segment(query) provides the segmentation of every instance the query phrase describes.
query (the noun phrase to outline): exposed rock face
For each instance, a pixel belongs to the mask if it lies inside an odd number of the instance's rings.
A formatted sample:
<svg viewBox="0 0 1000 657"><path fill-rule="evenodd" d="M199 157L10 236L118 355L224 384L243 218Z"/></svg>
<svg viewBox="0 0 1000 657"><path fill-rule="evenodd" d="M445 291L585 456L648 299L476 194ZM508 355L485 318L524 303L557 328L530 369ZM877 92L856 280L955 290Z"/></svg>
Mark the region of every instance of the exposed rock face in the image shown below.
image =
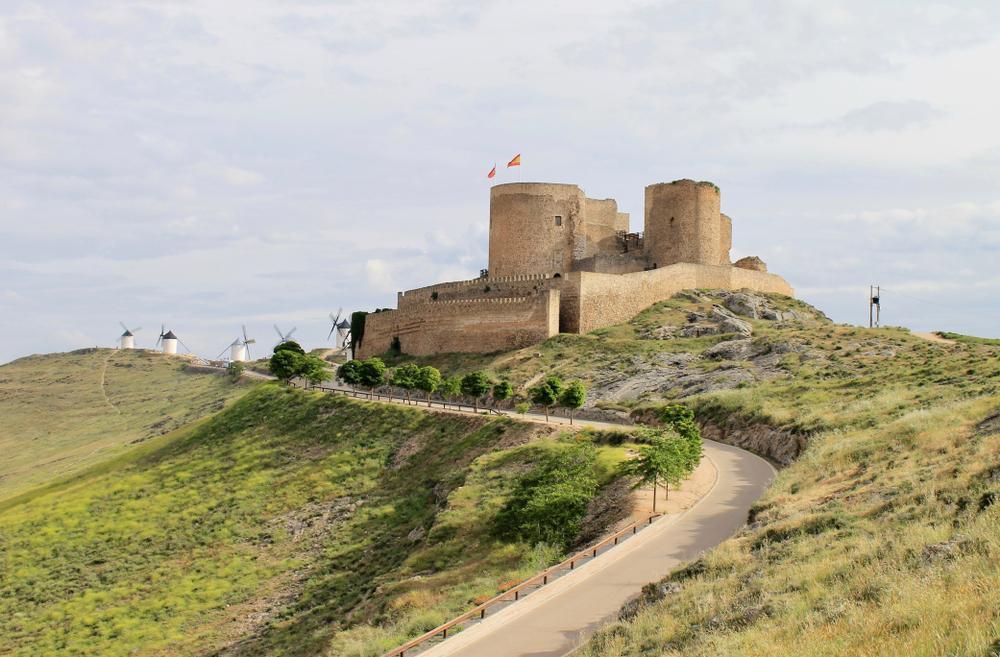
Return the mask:
<svg viewBox="0 0 1000 657"><path fill-rule="evenodd" d="M808 435L788 429L775 427L761 422L744 423L738 420L724 424L701 418L697 418L702 437L710 440L743 448L782 466L789 465L803 452L808 442ZM657 410L646 408L635 412L633 418L637 422L654 426L661 424Z"/></svg>
<svg viewBox="0 0 1000 657"><path fill-rule="evenodd" d="M755 423L744 426L723 426L709 421L700 422L702 437L742 448L767 458L781 465L788 465L800 455L807 445L808 436L761 423Z"/></svg>
<svg viewBox="0 0 1000 657"><path fill-rule="evenodd" d="M751 353L752 343L750 339L739 339L722 342L707 349L702 353L703 357L714 360L743 360Z"/></svg>
<svg viewBox="0 0 1000 657"><path fill-rule="evenodd" d="M734 266L739 268L763 272L767 272L767 267L765 262L757 256L749 256L740 259L733 263Z"/></svg>
<svg viewBox="0 0 1000 657"><path fill-rule="evenodd" d="M735 314L753 319L759 319L763 304L763 300L759 297L741 292L726 296L723 300L723 305Z"/></svg>

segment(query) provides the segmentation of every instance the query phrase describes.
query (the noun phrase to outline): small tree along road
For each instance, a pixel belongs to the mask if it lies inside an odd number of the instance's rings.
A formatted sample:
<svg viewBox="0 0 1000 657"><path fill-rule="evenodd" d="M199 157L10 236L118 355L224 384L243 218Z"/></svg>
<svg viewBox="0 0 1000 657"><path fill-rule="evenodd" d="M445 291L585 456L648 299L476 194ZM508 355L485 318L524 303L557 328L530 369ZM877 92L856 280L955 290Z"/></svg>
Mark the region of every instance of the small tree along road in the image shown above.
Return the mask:
<svg viewBox="0 0 1000 657"><path fill-rule="evenodd" d="M584 405L586 401L586 389L581 381L576 380L569 383L562 391L559 398L559 404L570 411L570 423L572 426L574 417L575 411Z"/></svg>
<svg viewBox="0 0 1000 657"><path fill-rule="evenodd" d="M415 387L425 393L425 400L429 408L430 405L430 395L437 391L442 386L442 379L440 371L436 368L432 366L419 367L419 373L415 380Z"/></svg>
<svg viewBox="0 0 1000 657"><path fill-rule="evenodd" d="M410 403L410 397L411 391L417 387L417 381L421 374L421 367L413 363L409 363L400 366L393 370L390 380L391 385L404 389L407 404Z"/></svg>
<svg viewBox="0 0 1000 657"><path fill-rule="evenodd" d="M550 407L558 402L563 386L562 380L558 377L553 375L548 377L528 391L531 401L536 404L544 407L546 421L549 421L549 413Z"/></svg>
<svg viewBox="0 0 1000 657"><path fill-rule="evenodd" d="M312 384L318 384L331 377L324 360L313 354L306 354L300 345L294 341L289 340L278 344L274 349L269 365L271 372L281 381L287 383L292 379L298 377L305 379Z"/></svg>
<svg viewBox="0 0 1000 657"><path fill-rule="evenodd" d="M653 511L656 511L657 488L660 481L664 484L666 500L668 497L670 484L677 485L689 475L698 463L691 458L689 442L672 430L641 429L638 436L648 443L639 447L637 457L624 462L620 465L622 474L639 477L638 485L651 484L653 488Z"/></svg>
<svg viewBox="0 0 1000 657"><path fill-rule="evenodd" d="M478 406L479 400L489 392L491 387L491 383L488 377L482 372L469 372L461 380L460 387L462 394L473 399L474 412L478 412Z"/></svg>

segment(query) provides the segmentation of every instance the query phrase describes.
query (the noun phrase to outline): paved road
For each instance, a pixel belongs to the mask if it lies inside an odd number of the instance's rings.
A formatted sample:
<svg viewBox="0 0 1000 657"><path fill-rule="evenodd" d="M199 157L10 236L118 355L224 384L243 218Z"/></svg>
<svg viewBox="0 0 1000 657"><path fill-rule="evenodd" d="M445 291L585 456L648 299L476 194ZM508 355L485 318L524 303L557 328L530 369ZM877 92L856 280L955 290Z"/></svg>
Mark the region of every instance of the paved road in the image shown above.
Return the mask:
<svg viewBox="0 0 1000 657"><path fill-rule="evenodd" d="M715 486L699 503L683 514L662 519L631 540L482 622L421 653L421 657L559 657L571 651L606 621L615 616L623 603L638 593L644 584L658 579L679 564L689 561L733 535L745 522L750 505L763 493L775 474L770 464L755 455L731 446L705 441L706 454L718 467L718 479Z"/></svg>

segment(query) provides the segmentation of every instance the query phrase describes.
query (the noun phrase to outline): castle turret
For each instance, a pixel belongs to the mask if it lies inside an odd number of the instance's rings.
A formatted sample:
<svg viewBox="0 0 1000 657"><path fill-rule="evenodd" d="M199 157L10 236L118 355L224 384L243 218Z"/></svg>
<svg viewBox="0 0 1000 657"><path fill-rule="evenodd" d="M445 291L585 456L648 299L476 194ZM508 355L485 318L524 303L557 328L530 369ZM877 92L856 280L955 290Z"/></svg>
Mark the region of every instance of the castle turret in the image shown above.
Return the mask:
<svg viewBox="0 0 1000 657"><path fill-rule="evenodd" d="M564 273L570 269L572 260L573 226L578 223L585 200L584 192L577 185L549 183L511 183L494 186L490 191L489 272L490 277Z"/></svg>
<svg viewBox="0 0 1000 657"><path fill-rule="evenodd" d="M670 183L660 183L645 187L645 208L644 247L648 262L659 267L682 262L710 265L719 265L722 261L721 249L723 240L719 189L712 183L689 180L680 180Z"/></svg>

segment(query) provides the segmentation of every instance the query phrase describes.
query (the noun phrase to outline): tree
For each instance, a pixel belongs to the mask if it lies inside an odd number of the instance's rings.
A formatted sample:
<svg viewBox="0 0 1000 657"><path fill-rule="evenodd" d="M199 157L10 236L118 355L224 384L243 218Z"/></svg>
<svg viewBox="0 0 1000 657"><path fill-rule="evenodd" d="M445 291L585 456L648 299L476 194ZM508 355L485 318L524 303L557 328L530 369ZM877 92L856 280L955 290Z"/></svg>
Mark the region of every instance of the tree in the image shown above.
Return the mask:
<svg viewBox="0 0 1000 657"><path fill-rule="evenodd" d="M492 396L495 402L501 403L513 396L513 388L509 381L504 380L494 384L492 391Z"/></svg>
<svg viewBox="0 0 1000 657"><path fill-rule="evenodd" d="M386 367L383 361L377 357L372 357L360 362L358 369L359 383L364 386L369 388L371 398L373 397L374 389L385 384L385 379Z"/></svg>
<svg viewBox="0 0 1000 657"><path fill-rule="evenodd" d="M359 369L360 367L360 361L354 360L349 360L338 367L336 373L337 377L345 383L352 386L359 385L361 381Z"/></svg>
<svg viewBox="0 0 1000 657"><path fill-rule="evenodd" d="M681 404L670 404L661 411L661 419L664 425L670 428L686 441L687 449L687 455L691 463L691 471L700 463L703 449L703 445L700 430L695 420L693 410Z"/></svg>
<svg viewBox="0 0 1000 657"><path fill-rule="evenodd" d="M466 374L461 380L460 387L462 394L473 399L474 412L478 412L478 401L491 390L491 382L485 373L477 371Z"/></svg>
<svg viewBox="0 0 1000 657"><path fill-rule="evenodd" d="M456 376L452 376L443 380L440 388L443 395L448 398L455 399L461 395L461 379Z"/></svg>
<svg viewBox="0 0 1000 657"><path fill-rule="evenodd" d="M269 362L270 371L281 381L288 382L297 377L305 379L312 384L317 384L331 377L324 360L313 354L306 354L296 342L288 341L277 345Z"/></svg>
<svg viewBox="0 0 1000 657"><path fill-rule="evenodd" d="M425 393L425 400L429 408L430 404L429 398L442 384L442 377L440 371L436 368L432 366L419 367L419 373L415 379L415 387Z"/></svg>
<svg viewBox="0 0 1000 657"><path fill-rule="evenodd" d="M412 363L408 363L398 367L393 370L390 380L391 384L401 388L405 391L406 401L410 402L410 392L417 387L417 380L421 373L421 367Z"/></svg>
<svg viewBox="0 0 1000 657"><path fill-rule="evenodd" d="M544 407L546 420L549 421L549 411L550 407L558 402L563 386L561 379L555 376L549 376L537 385L529 389L528 393L532 402L536 404Z"/></svg>
<svg viewBox="0 0 1000 657"><path fill-rule="evenodd" d="M684 438L671 431L659 431L647 430L648 444L639 446L639 456L621 463L622 474L640 477L637 485L653 484L653 511L656 512L656 494L659 481L664 483L666 500L668 497L670 484L677 485L691 472L690 460L688 456L688 447Z"/></svg>
<svg viewBox="0 0 1000 657"><path fill-rule="evenodd" d="M576 380L569 383L562 391L559 398L559 404L564 407L570 410L570 424L573 425L573 417L576 410L583 406L586 401L586 389L581 381Z"/></svg>
<svg viewBox="0 0 1000 657"><path fill-rule="evenodd" d="M276 348L269 362L269 368L273 375L281 381L286 383L296 376L303 355L291 350L280 350Z"/></svg>
<svg viewBox="0 0 1000 657"><path fill-rule="evenodd" d="M277 353L279 351L289 351L303 355L306 353L299 343L293 340L285 340L274 347L273 353Z"/></svg>
<svg viewBox="0 0 1000 657"><path fill-rule="evenodd" d="M313 385L318 385L333 376L328 368L325 361L319 357L313 354L299 355L298 369L296 376L303 378Z"/></svg>

